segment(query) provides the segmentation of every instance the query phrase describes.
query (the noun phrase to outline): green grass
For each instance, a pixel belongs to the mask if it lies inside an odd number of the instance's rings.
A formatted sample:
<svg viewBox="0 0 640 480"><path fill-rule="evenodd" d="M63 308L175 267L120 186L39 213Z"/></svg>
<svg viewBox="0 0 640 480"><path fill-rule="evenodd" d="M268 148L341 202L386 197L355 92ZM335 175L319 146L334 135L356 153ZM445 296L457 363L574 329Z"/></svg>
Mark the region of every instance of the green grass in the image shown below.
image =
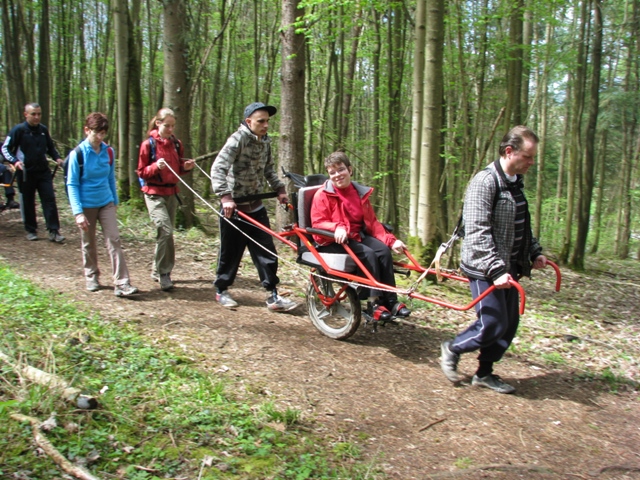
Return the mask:
<svg viewBox="0 0 640 480"><path fill-rule="evenodd" d="M375 467L364 463L358 445L313 434L313 422L302 418L300 411L261 400L239 379L226 382L200 371L192 360L155 346L123 324L113 325L71 303L56 293L41 290L0 265L0 323L3 333L0 351L12 358L63 378L88 394L98 395L99 409L80 410L43 387L23 378L6 363L0 363L0 478L11 478L22 473L32 478L60 478L62 473L50 458L36 454L32 439L31 427L12 418L10 414L19 413L45 420L55 411L58 425L44 435L69 461L83 463L94 475L132 480L176 477L208 479L276 478L280 479L381 478Z"/></svg>

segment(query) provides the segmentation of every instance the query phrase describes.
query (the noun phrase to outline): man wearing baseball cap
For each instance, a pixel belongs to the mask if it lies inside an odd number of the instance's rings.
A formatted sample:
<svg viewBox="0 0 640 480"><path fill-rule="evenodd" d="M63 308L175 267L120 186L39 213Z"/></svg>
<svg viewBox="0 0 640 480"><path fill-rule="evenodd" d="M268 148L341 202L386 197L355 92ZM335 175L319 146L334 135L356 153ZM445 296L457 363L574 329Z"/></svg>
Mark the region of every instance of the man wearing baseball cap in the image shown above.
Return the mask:
<svg viewBox="0 0 640 480"><path fill-rule="evenodd" d="M263 225L270 229L270 223L266 209L260 199L253 200L249 198L263 192L265 180L273 191L277 192L278 202L285 204L289 202L284 184L277 176L272 155L270 139L267 135L270 117L276 114L278 108L259 102L254 102L245 108L242 122L237 131L229 137L212 165L211 174L213 191L220 197L221 203L220 232L220 249L215 284L217 290L216 299L222 306L230 308L238 306L227 290L234 282L245 248L248 247L253 262L257 269L261 283L269 293L266 303L269 309L275 311L289 311L296 307L296 303L279 295L276 288L279 282L277 274L278 261L272 236L258 227L232 217L235 210L241 211Z"/></svg>

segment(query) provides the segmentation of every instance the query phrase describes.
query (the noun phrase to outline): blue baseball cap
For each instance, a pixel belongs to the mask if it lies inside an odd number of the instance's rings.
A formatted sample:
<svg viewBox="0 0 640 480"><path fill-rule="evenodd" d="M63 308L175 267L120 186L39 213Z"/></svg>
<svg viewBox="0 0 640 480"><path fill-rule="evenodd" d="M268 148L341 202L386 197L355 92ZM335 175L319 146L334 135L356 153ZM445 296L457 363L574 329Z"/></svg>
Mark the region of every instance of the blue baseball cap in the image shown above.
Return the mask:
<svg viewBox="0 0 640 480"><path fill-rule="evenodd" d="M260 102L254 102L246 107L244 110L244 119L250 117L255 111L260 110L265 110L269 113L269 117L275 115L277 111L277 108L273 106L269 106L264 104Z"/></svg>

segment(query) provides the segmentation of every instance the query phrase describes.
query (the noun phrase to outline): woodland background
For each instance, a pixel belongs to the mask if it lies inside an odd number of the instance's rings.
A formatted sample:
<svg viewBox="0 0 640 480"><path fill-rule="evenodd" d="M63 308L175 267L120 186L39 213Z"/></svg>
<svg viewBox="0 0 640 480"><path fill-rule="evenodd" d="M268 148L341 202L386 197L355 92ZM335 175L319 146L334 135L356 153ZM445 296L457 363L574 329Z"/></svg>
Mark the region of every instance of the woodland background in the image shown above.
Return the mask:
<svg viewBox="0 0 640 480"><path fill-rule="evenodd" d="M161 106L172 106L178 114L177 136L185 143L187 156L195 157L219 150L239 124L244 106L256 100L279 106L270 128L279 166L300 173L322 172L322 159L337 148L345 149L355 165L357 180L375 186L378 217L396 226L401 236L416 238L426 254L448 237L457 220L466 185L473 173L496 158L499 139L512 125L527 124L542 137L536 164L525 179L535 233L559 261L583 270L586 255L596 253L622 258L639 257L640 157L640 0L535 0L408 0L404 1L348 0L327 1L307 0L2 0L0 88L6 101L0 104L0 128L6 132L21 120L24 103L35 101L43 106L43 119L63 154L81 141L83 119L90 111L104 111L112 121L109 142L117 148L121 197L135 203L141 198L135 172L139 143L146 138L147 122ZM183 188L187 206L184 225L197 225L202 204ZM198 171L186 179L203 197L210 197L209 182ZM211 156L199 163L208 173Z"/></svg>

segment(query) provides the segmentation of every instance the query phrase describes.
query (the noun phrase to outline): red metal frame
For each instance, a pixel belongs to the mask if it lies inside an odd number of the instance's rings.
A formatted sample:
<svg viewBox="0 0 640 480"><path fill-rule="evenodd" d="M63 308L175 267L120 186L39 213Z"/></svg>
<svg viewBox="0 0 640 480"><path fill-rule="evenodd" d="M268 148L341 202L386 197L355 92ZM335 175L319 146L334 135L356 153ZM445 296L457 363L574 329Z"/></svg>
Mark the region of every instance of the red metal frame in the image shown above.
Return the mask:
<svg viewBox="0 0 640 480"><path fill-rule="evenodd" d="M394 291L398 294L424 301L443 307L459 311L465 311L470 309L491 293L496 287L492 286L475 299L464 305L457 305L413 291L408 291L378 282L349 247L346 243L343 246L346 252L364 275L356 275L329 267L323 258L308 237L309 232L295 224L289 229L283 232L276 232L256 221L244 213L237 210L238 216L268 233L297 252L299 247L288 238L297 237L312 254L326 274L348 282L355 282L371 288L379 288ZM405 247L404 252L410 263L394 262L396 266L427 275L439 275L448 279L465 282L469 282L468 278L446 272L437 272L432 268L424 269ZM346 282L334 297L326 297L319 289L312 273L311 280L321 302L328 307L337 301L343 299L344 292L349 286ZM517 289L520 295L520 304L519 309L521 315L525 312L526 296L522 287L518 282L512 281L511 286ZM561 284L561 274L559 268L555 263L548 260L547 263L555 270L556 276L555 290L559 292Z"/></svg>

